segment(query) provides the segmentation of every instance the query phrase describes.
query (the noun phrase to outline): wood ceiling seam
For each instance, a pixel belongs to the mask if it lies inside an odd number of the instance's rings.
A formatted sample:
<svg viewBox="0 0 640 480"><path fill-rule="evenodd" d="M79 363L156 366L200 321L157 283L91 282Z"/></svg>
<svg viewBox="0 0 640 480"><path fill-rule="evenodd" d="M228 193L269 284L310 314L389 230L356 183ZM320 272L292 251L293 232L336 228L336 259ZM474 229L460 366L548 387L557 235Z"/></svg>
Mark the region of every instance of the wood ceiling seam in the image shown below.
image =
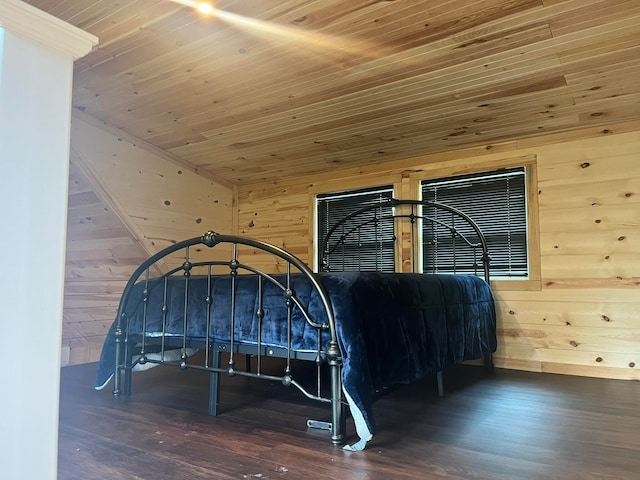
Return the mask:
<svg viewBox="0 0 640 480"><path fill-rule="evenodd" d="M630 58L624 62L615 64L614 66L607 66L607 68L592 68L566 74L568 84L587 84L592 82L594 78L606 78L620 75L624 78L632 79L634 74L640 69L640 57L634 57L635 58Z"/></svg>
<svg viewBox="0 0 640 480"><path fill-rule="evenodd" d="M296 116L296 121L300 117L304 118L304 115L299 114L298 112L304 112L305 107L298 107L300 108L280 114L280 115L285 118L291 115ZM217 130L203 132L203 135L209 137L215 137L219 131ZM420 85L416 85L416 95L420 96L421 90L426 87ZM446 81L442 83L440 88L444 90L449 90L449 86ZM331 105L317 105L317 108L331 109ZM362 101L357 95L353 100L357 102ZM471 84L474 81L465 79L464 82ZM244 125L239 125L239 130L245 129ZM269 120L265 119L265 123L272 121L273 115ZM520 73L516 72L512 75L516 76L520 75ZM362 110L366 110L367 106L365 103ZM223 132L228 134L228 128L230 127L225 127L227 130ZM496 74L495 76L504 77L504 75ZM299 125L301 122L293 122ZM526 62L523 62L523 63L526 68ZM430 87L432 93L434 89Z"/></svg>
<svg viewBox="0 0 640 480"><path fill-rule="evenodd" d="M454 151L460 151L461 149L478 148L476 142L468 143L459 141L457 145L453 145L451 149L440 149L431 151L427 148L419 148L417 151L406 149L401 156L394 158L385 158L385 164L396 161L402 161L405 159L418 157L427 154L436 154ZM496 152L500 151L500 145L505 144L504 140L496 139L496 141L490 143L492 149L488 150L484 147L480 147L479 150L484 150L488 153ZM248 184L258 182L264 180L258 175L246 175L239 179L239 183L246 182ZM569 132L573 129L568 125L563 128L557 128L556 133ZM522 140L539 136L539 133L533 133L529 136L525 137ZM281 174L295 175L295 171L281 172ZM320 167L316 174L327 170ZM506 134L505 139L510 138Z"/></svg>
<svg viewBox="0 0 640 480"><path fill-rule="evenodd" d="M202 40L204 42L208 44L210 43L208 39L206 38ZM177 53L176 51L176 55L182 55L181 53ZM207 48L209 47L208 45Z"/></svg>
<svg viewBox="0 0 640 480"><path fill-rule="evenodd" d="M446 108L443 103L425 101L423 110L427 109L434 114L440 112L442 113L457 106L462 103L467 103L471 106L477 107L477 104L481 103L482 99L486 98L486 95L481 95L477 98L462 98L446 103ZM414 105L409 104L410 109L406 111L400 111L396 110L392 115L388 112L382 110L378 116L384 117L386 125L391 125L403 119L410 120L409 115L423 115L422 111ZM342 127L346 124L352 123L359 118L357 112L340 124L332 128ZM303 130L302 125L299 124L294 131L296 135ZM484 112L476 109L477 115L481 116L485 116ZM317 127L320 125L311 123L307 127ZM367 112L366 115L373 117L375 112ZM238 132L242 138L248 138L242 134L241 128ZM241 144L251 144L248 140ZM519 98L526 97L526 94L522 94ZM496 99L494 104L500 104ZM510 102L509 98L503 101ZM440 107L434 110L435 105Z"/></svg>
<svg viewBox="0 0 640 480"><path fill-rule="evenodd" d="M611 57L608 57L604 58L605 61L608 62L610 58Z"/></svg>
<svg viewBox="0 0 640 480"><path fill-rule="evenodd" d="M329 108L331 103L338 103L338 100L329 100L328 102L324 102L321 104L315 104L314 107L323 108ZM362 100L360 99L361 95L356 95L358 96L353 96L352 101L361 102ZM344 96L339 99L343 105L346 100L348 106L349 98L345 98ZM379 90L383 90L388 88L388 85L383 85L379 87ZM308 111L309 105L304 107L300 107ZM290 110L285 113L289 115L293 112ZM415 77L410 80L416 83ZM387 97L387 101L391 101L388 99ZM295 110L292 111L295 113ZM329 103L329 105L326 104Z"/></svg>
<svg viewBox="0 0 640 480"><path fill-rule="evenodd" d="M163 36L147 27L141 29L132 37L126 36L127 43L121 42L119 49L115 49L115 45L97 45L95 55L85 57L85 62L91 62L90 71L86 72L92 76L100 75L106 78L121 74L120 72L130 70L140 63L141 58L153 57L163 54L162 45L158 45L159 39L169 35L168 28L160 30ZM198 23L197 19L189 16L184 16L181 28L188 30ZM75 73L81 82L85 71L76 69ZM99 53L104 53L103 61L96 61ZM161 20L174 20L172 14ZM171 40L175 46L176 40ZM162 27L160 24L152 26Z"/></svg>
<svg viewBox="0 0 640 480"><path fill-rule="evenodd" d="M549 23L554 36L561 36L577 30L585 30L608 22L608 19L614 18L626 17L636 15L640 12L640 5L637 1L633 0L614 1L608 0L601 0L589 5L584 5L577 9L580 13L576 14L573 10L571 17L564 17L556 18ZM586 20L581 21L582 17ZM598 11L597 15L593 14Z"/></svg>
<svg viewBox="0 0 640 480"><path fill-rule="evenodd" d="M430 123L437 125L439 120L427 120L419 118L414 121L403 116L402 121L406 122L407 125L415 125L415 128L423 128ZM463 125L468 122L469 125L474 125L473 121L478 115L470 116L464 113L459 114L460 120L457 125ZM385 130L387 135L393 135L393 133L385 129L381 131L372 131L368 132L367 136L378 135L384 134ZM445 131L451 131L451 127L444 126ZM513 109L515 116L518 112L517 107ZM496 112L495 115L505 115L504 113ZM489 114L486 111L484 115ZM363 134L358 136L362 138ZM428 115L427 118L431 118Z"/></svg>
<svg viewBox="0 0 640 480"><path fill-rule="evenodd" d="M416 117L419 119L425 115L419 110L413 110L410 112L398 112L391 115L383 115L387 126L395 124L399 122L404 123L413 123L412 117ZM242 145L242 148L233 149L236 152L249 152L252 145L259 150L263 151L268 148L269 143L277 142L285 138L276 138L274 139L262 139L256 142L248 142ZM296 143L300 143L306 140L310 143L317 142L318 133L310 127L307 131L301 130L296 130ZM479 117L485 117L489 115L493 117L505 115L494 109L491 111L473 113L475 118L467 123L471 126L476 126L479 130L484 127L474 122ZM322 134L327 138L331 131L338 130L336 131L344 136L349 133L348 126L350 122L344 124L339 124L323 130ZM383 134L385 127L380 123L375 125L379 130L376 132L369 131L370 134ZM546 104L537 104L531 108L541 111L546 109ZM557 106L563 102L552 97L547 100ZM450 107L452 111L460 110L454 106ZM520 104L516 109L519 111L523 107ZM389 133L386 136L394 137L393 133ZM283 151L279 149L279 153L282 155ZM500 106L497 101L495 106ZM438 113L437 109L432 113ZM427 108L424 113L429 111Z"/></svg>

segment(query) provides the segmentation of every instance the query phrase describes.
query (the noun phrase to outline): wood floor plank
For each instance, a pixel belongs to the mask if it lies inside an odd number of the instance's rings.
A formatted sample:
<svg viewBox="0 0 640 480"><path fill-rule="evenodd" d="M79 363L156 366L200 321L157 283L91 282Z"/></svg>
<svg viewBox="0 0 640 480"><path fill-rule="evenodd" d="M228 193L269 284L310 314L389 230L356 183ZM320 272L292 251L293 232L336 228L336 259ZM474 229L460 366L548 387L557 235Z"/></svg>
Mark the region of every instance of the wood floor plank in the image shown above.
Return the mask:
<svg viewBox="0 0 640 480"><path fill-rule="evenodd" d="M222 380L221 413L217 418L207 415L208 375L204 372L163 367L134 375L134 392L130 399L113 399L108 389L98 392L92 389L95 364L62 368L58 476L62 479L286 478L341 479L610 479L633 480L640 469L640 412L636 406L640 393L640 382L590 378L496 369L491 375L481 367L466 365L445 371L445 397L437 397L434 377L391 391L374 404L378 431L364 452L347 452L330 444L327 432L306 430L306 418L328 418L328 409L277 383L226 377ZM354 441L352 420L348 420L348 441Z"/></svg>

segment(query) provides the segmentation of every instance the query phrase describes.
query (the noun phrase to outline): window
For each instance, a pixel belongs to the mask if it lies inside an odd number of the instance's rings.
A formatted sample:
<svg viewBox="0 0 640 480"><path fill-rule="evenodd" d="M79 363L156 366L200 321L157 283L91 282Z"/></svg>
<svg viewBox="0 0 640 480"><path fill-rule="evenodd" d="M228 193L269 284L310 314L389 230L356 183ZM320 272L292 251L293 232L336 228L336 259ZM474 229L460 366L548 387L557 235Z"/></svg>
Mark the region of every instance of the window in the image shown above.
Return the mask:
<svg viewBox="0 0 640 480"><path fill-rule="evenodd" d="M375 270L389 272L395 271L395 248L392 222L379 223L371 220L357 229L353 222L344 223L332 234L331 251L327 253L321 251L323 247L322 242L335 224L341 219L365 207L378 204L379 208L372 209L370 218L392 215L392 207L382 203L393 196L393 186L384 186L379 188L318 195L316 200L317 214L317 227L316 231L320 271L358 271ZM344 241L336 243L342 236Z"/></svg>
<svg viewBox="0 0 640 480"><path fill-rule="evenodd" d="M490 265L492 277L502 277L525 278L529 276L529 268L527 250L527 215L525 167L516 168L450 178L422 181L422 199L443 203L462 211L477 223L486 238L491 259ZM424 221L423 230L423 272L432 272L453 273L455 266L448 261L452 256L452 250L456 248L456 241L447 229L429 226ZM430 212L422 212L428 216Z"/></svg>

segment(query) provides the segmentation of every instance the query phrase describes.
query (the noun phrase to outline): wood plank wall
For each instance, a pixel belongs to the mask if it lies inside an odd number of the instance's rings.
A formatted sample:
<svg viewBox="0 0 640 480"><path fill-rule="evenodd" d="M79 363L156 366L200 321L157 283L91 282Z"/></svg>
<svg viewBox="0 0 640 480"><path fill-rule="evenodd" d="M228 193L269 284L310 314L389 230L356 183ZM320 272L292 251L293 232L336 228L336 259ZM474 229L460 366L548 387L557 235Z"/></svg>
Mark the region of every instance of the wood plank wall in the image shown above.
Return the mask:
<svg viewBox="0 0 640 480"><path fill-rule="evenodd" d="M198 236L210 229L224 233L232 233L235 189L224 182L202 176L191 166L169 157L113 128L92 124L91 120L75 114L72 123L66 264L63 321L63 365L92 362L98 360L105 334L115 317L120 296L130 275L146 258L176 241ZM167 268L179 260L164 262L161 267ZM192 259L197 260L199 253L192 251Z"/></svg>
<svg viewBox="0 0 640 480"><path fill-rule="evenodd" d="M120 295L129 276L147 256L143 248L127 230L117 216L95 193L91 184L73 159L70 165L67 229L67 241L63 320L63 364L79 364L97 360L105 334L114 318Z"/></svg>
<svg viewBox="0 0 640 480"><path fill-rule="evenodd" d="M490 169L504 165L505 159L521 157L536 158L537 190L539 229L539 247L532 250L540 257L532 260L539 265L540 280L523 284L502 281L494 284L499 320L499 345L495 360L498 367L599 377L640 380L640 121L598 128L428 156L364 168L328 172L321 175L238 187L238 233L273 242L311 263L313 256L312 221L314 193L394 183L399 196L416 191L414 182L443 172L456 173Z"/></svg>

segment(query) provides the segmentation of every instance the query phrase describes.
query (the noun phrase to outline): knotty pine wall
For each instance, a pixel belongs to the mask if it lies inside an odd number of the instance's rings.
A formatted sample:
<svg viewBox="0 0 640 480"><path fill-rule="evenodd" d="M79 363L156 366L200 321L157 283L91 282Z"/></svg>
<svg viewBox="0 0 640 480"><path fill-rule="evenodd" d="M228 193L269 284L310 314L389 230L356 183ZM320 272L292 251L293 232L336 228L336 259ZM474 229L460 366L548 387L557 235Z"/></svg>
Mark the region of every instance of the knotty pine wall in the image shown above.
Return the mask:
<svg viewBox="0 0 640 480"><path fill-rule="evenodd" d="M99 124L75 111L72 123L63 327L63 365L97 361L106 332L114 319L121 294L130 275L146 258L176 241L197 236L210 229L225 233L233 232L234 189L231 185L200 175L190 166L109 126ZM169 268L173 263L165 261L160 268ZM198 258L198 252L192 252L194 260Z"/></svg>
<svg viewBox="0 0 640 480"><path fill-rule="evenodd" d="M421 178L491 169L509 164L514 159L532 159L538 186L530 193L538 218L530 237L534 240L533 281L495 282L493 286L498 307L499 347L494 358L498 367L590 376L640 380L640 123L634 122L586 130L434 155L365 168L328 172L322 175L238 187L238 233L269 241L286 249L313 264L312 218L315 193L394 183L398 197L414 196Z"/></svg>

